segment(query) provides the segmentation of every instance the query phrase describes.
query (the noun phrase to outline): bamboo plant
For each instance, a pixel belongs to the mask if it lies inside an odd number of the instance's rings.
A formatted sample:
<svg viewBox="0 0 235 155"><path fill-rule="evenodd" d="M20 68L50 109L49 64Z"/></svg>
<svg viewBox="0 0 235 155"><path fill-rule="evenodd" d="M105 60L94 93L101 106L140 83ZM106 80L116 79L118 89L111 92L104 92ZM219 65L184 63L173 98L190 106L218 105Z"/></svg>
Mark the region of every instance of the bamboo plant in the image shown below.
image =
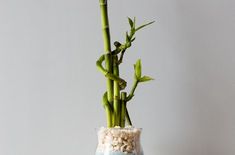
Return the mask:
<svg viewBox="0 0 235 155"><path fill-rule="evenodd" d="M140 58L134 65L134 77L133 84L132 88L128 94L125 90L127 83L124 79L120 77L119 71L119 67L123 61L124 55L128 48L130 48L135 39L136 32L149 25L153 23L153 22L148 23L140 26L136 26L136 19L127 18L130 26L130 30L126 32L125 38L125 42L121 43L117 41L114 42L115 49L112 50L111 45L110 28L109 24L108 9L107 0L99 0L100 6L102 26L103 41L104 47L104 52L98 60L97 59L96 65L98 69L106 78L106 84L107 89L103 96L102 100L104 109L105 109L107 121L107 127L111 128L116 126L125 127L126 123L132 127L132 123L127 109L127 104L133 97L136 89L139 83L146 82L154 79L148 76L142 76L142 68Z"/></svg>

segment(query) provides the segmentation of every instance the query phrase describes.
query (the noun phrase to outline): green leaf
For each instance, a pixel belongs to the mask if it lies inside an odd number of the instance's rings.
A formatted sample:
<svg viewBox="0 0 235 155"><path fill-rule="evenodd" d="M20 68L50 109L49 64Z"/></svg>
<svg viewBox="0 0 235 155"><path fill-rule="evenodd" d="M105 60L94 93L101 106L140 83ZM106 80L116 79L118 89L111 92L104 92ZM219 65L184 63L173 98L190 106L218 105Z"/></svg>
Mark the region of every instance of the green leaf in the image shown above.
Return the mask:
<svg viewBox="0 0 235 155"><path fill-rule="evenodd" d="M145 82L149 81L154 80L152 77L146 76L144 76L140 78L139 81L140 82Z"/></svg>
<svg viewBox="0 0 235 155"><path fill-rule="evenodd" d="M140 78L139 81L140 82L145 82L149 81L154 80L154 79L148 76L144 76Z"/></svg>
<svg viewBox="0 0 235 155"><path fill-rule="evenodd" d="M130 25L131 28L133 28L134 24L131 18L128 17L128 21Z"/></svg>
<svg viewBox="0 0 235 155"><path fill-rule="evenodd" d="M125 44L127 49L128 48L131 46L131 38L128 34L128 32L126 32L126 44Z"/></svg>
<svg viewBox="0 0 235 155"><path fill-rule="evenodd" d="M132 42L137 38L133 38L132 40L131 38L131 42Z"/></svg>
<svg viewBox="0 0 235 155"><path fill-rule="evenodd" d="M153 22L150 22L146 24L142 25L135 29L137 31L155 22L156 21L151 21Z"/></svg>
<svg viewBox="0 0 235 155"><path fill-rule="evenodd" d="M141 64L141 60L139 58L134 66L135 68L135 75L137 80L139 80L141 77L141 71L142 73L141 69L142 70Z"/></svg>
<svg viewBox="0 0 235 155"><path fill-rule="evenodd" d="M126 43L130 42L131 40L130 35L129 37L128 32L126 32Z"/></svg>
<svg viewBox="0 0 235 155"><path fill-rule="evenodd" d="M135 28L131 28L130 32L130 36L132 36L133 37L136 31Z"/></svg>

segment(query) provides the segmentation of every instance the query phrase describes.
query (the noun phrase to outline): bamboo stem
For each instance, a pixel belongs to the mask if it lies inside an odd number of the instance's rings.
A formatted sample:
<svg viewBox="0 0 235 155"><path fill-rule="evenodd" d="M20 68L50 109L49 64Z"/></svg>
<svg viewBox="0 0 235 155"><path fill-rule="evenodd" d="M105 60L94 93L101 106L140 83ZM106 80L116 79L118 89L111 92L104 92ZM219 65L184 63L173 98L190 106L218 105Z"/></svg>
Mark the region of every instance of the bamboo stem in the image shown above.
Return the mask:
<svg viewBox="0 0 235 155"><path fill-rule="evenodd" d="M125 127L126 112L126 101L127 93L126 92L122 92L121 95L121 120L120 118L121 124L120 122L121 126L121 127Z"/></svg>
<svg viewBox="0 0 235 155"><path fill-rule="evenodd" d="M139 83L137 79L135 79L131 90L130 93L127 98L127 101L129 101L134 97L134 93L138 84Z"/></svg>
<svg viewBox="0 0 235 155"><path fill-rule="evenodd" d="M108 72L109 71L105 69L102 65L102 63L105 59L105 55L103 55L96 61L96 65L99 71L107 78L113 80L111 81L115 81L119 83L119 85L123 87L124 89L126 85L126 81L118 76L115 75Z"/></svg>
<svg viewBox="0 0 235 155"><path fill-rule="evenodd" d="M132 126L132 123L130 118L129 113L126 107L126 118L128 125Z"/></svg>
<svg viewBox="0 0 235 155"><path fill-rule="evenodd" d="M108 101L107 96L107 92L105 92L103 96L103 105L105 109L107 122L107 127L110 127L108 128L112 127L112 108L109 102Z"/></svg>
<svg viewBox="0 0 235 155"><path fill-rule="evenodd" d="M111 45L110 40L111 42L109 26L108 11L107 4L107 0L100 0L101 19L102 23L102 29L104 49L105 53L111 53ZM107 91L108 99L109 103L113 104L113 81L111 79L107 78L107 83L106 81L107 87ZM105 58L105 62L106 68L110 74L111 72L112 74L112 59L111 55L107 55Z"/></svg>
<svg viewBox="0 0 235 155"><path fill-rule="evenodd" d="M116 126L120 126L120 90L119 83L116 81L114 81L114 101L113 105L114 109L114 116L115 114L114 125ZM115 56L113 58L113 73L114 75L119 77L119 68L118 63L117 65L118 58L119 57Z"/></svg>

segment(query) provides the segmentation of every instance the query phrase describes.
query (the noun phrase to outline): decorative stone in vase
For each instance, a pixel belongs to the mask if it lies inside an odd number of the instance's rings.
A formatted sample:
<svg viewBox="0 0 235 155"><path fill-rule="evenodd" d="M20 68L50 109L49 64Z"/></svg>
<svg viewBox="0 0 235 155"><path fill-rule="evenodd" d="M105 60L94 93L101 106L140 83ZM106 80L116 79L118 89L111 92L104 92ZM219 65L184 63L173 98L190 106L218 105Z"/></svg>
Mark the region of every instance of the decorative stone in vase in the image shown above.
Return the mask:
<svg viewBox="0 0 235 155"><path fill-rule="evenodd" d="M106 128L102 127L97 131L98 137L98 143L96 151L96 155L144 155L143 152L140 141L141 131L141 129L139 128L130 127L122 128Z"/></svg>

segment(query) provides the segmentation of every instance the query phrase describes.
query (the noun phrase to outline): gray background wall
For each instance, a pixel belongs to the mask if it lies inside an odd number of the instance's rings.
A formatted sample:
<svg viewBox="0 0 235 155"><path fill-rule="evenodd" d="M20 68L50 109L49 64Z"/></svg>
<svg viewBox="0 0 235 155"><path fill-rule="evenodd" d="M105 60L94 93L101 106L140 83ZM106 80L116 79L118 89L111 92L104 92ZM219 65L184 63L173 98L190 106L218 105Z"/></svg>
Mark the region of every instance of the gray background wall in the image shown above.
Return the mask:
<svg viewBox="0 0 235 155"><path fill-rule="evenodd" d="M112 28L113 41L123 39L128 26L126 16L137 16L137 23L142 23L151 20L157 20L155 24L137 34L137 39L133 47L126 54L122 75L131 84L134 63L137 58L142 57L143 73L154 76L156 80L151 83L140 85L135 98L129 106L131 115L136 126L143 128L142 142L146 155L235 155L235 149L235 69L235 1L229 0L131 0L110 0L110 21ZM105 125L105 118L103 109L100 102L101 96L105 90L105 81L102 75L96 70L95 62L102 52L102 42L98 1L66 0L0 0L0 155L94 155L97 140L95 128Z"/></svg>

